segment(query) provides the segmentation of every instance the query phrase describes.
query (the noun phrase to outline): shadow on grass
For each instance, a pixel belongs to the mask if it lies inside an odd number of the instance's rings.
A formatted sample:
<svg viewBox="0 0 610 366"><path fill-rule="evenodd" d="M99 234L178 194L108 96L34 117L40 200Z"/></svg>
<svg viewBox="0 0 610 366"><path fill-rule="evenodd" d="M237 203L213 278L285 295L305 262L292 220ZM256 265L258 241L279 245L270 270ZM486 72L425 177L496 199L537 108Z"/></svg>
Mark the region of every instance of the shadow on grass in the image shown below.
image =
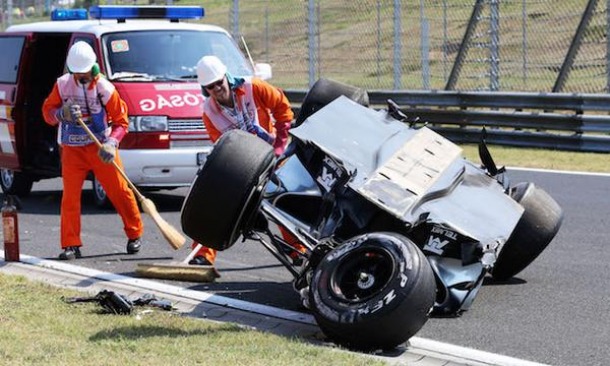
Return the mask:
<svg viewBox="0 0 610 366"><path fill-rule="evenodd" d="M248 332L246 330L230 324L220 324L219 326L212 328L202 328L194 330L186 330L168 327L147 325L143 326L137 326L121 327L109 330L105 330L97 333L89 338L90 341L97 341L117 339L117 338L133 340L137 340L150 337L187 337L199 335L208 335L213 333L228 332L235 333Z"/></svg>

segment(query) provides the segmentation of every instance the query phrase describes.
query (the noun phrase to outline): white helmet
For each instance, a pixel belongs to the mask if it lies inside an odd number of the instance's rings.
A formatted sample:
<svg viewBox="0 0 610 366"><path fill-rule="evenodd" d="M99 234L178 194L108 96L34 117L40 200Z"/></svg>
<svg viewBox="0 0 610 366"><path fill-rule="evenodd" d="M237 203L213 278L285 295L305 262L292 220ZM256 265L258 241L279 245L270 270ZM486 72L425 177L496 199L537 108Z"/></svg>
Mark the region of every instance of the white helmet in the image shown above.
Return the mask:
<svg viewBox="0 0 610 366"><path fill-rule="evenodd" d="M204 56L197 62L197 73L198 81L202 86L206 86L211 84L223 78L227 72L227 68L219 58L215 56Z"/></svg>
<svg viewBox="0 0 610 366"><path fill-rule="evenodd" d="M89 72L92 68L96 61L96 57L95 53L92 48L89 44L83 41L79 41L72 45L68 53L67 59L66 63L69 71L73 73L82 73Z"/></svg>

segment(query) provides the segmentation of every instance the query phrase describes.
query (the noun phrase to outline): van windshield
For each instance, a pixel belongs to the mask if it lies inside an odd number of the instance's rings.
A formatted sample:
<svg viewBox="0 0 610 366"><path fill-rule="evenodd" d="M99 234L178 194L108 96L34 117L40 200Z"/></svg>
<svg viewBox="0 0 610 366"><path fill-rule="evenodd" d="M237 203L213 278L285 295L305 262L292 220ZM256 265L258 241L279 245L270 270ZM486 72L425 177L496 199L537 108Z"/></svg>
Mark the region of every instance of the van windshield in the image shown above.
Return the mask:
<svg viewBox="0 0 610 366"><path fill-rule="evenodd" d="M226 33L210 31L143 31L106 34L102 39L102 42L106 56L108 77L112 80L133 81L168 80L196 80L196 64L201 57L207 55L216 55L226 64L230 73L237 76L252 76L252 68L231 38Z"/></svg>

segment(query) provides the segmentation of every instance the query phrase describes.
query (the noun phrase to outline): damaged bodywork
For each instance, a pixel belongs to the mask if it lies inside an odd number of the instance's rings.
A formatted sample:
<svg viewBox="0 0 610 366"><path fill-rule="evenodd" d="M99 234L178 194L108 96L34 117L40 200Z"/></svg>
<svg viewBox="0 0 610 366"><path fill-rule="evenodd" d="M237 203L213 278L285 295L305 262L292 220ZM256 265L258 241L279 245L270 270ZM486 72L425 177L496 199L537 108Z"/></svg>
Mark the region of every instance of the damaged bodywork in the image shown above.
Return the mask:
<svg viewBox="0 0 610 366"><path fill-rule="evenodd" d="M510 185L505 169L497 167L483 142L480 147L482 166L463 158L460 147L426 127L409 125L397 106L390 101L386 110L368 108L368 97L361 89L322 79L307 94L295 127L291 131L292 140L283 157L276 158L266 143L242 131L230 131L221 137L193 184L182 209L182 227L187 235L218 250L226 250L241 236L259 241L294 275L294 286L326 335L339 344L358 349L390 348L404 342L422 327L430 315L456 316L469 309L486 276L505 281L524 269L544 250L559 230L563 216L561 208L544 190L529 182Z"/></svg>

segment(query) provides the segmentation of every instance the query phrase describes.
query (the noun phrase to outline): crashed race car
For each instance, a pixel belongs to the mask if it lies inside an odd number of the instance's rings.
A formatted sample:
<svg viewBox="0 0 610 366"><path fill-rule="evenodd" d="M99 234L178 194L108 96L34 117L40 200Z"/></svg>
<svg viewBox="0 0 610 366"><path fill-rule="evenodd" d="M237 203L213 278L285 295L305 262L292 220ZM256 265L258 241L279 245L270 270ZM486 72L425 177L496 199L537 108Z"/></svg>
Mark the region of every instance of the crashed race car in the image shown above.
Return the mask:
<svg viewBox="0 0 610 366"><path fill-rule="evenodd" d="M283 156L276 158L270 145L253 135L240 130L228 131L218 140L207 160L198 173L184 202L181 214L182 229L189 237L220 251L230 248L240 237L260 241L294 276L293 285L305 306L310 309L324 334L336 344L359 350L393 349L416 334L431 316L457 316L469 309L486 276L501 281L509 279L527 267L550 243L560 228L563 216L562 209L544 190L530 182L510 184L505 169L496 166L484 142L478 146L482 164L475 164L462 157L461 148L425 126L415 126L391 100L383 111L369 108L367 91L326 79L321 79L308 91L291 133L291 141ZM298 262L288 255L295 251L294 240L306 248Z"/></svg>

